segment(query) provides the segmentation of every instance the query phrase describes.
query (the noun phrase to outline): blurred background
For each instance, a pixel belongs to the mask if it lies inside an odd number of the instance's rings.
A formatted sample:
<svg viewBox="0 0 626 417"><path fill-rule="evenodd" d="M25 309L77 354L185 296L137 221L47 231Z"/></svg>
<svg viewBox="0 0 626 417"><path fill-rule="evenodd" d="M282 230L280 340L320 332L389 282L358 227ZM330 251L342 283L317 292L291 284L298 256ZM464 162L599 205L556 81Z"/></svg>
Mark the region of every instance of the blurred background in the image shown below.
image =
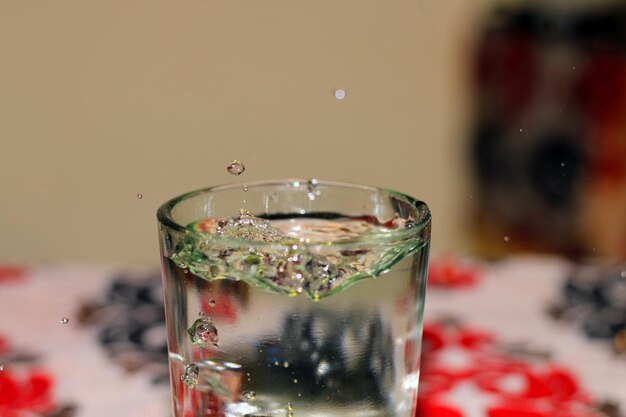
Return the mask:
<svg viewBox="0 0 626 417"><path fill-rule="evenodd" d="M434 214L433 253L472 252L495 257L514 251L546 251L576 258L590 256L624 257L626 253L626 14L623 2L597 1L510 2L491 0L342 0L245 2L215 0L174 3L158 1L58 2L2 1L0 10L0 262L90 261L156 263L158 258L155 211L167 199L193 189L233 181L225 167L233 158L244 162L246 169L239 182L285 177L333 179L398 189L428 202Z"/></svg>

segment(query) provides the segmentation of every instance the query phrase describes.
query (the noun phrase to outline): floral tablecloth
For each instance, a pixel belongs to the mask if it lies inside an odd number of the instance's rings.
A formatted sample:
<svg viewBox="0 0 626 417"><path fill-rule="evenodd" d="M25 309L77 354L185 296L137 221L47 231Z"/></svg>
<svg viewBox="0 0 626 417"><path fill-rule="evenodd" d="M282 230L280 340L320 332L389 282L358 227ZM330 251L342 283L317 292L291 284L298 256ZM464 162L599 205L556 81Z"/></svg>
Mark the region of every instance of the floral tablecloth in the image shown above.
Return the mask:
<svg viewBox="0 0 626 417"><path fill-rule="evenodd" d="M578 265L555 258L519 257L491 263L452 257L431 261L422 358L422 371L417 417L619 417L626 408L626 265L613 263ZM28 267L0 266L0 417L109 417L171 417L163 307L160 276L157 268L145 267L54 264ZM227 305L219 314L230 315Z"/></svg>

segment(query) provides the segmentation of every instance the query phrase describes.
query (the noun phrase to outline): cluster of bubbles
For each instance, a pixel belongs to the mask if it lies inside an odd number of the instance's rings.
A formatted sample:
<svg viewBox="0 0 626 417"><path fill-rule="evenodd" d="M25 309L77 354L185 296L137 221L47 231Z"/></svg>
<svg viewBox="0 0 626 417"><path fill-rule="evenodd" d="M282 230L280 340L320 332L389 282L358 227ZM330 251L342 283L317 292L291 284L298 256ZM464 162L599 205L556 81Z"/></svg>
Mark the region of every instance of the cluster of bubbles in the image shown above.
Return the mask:
<svg viewBox="0 0 626 417"><path fill-rule="evenodd" d="M319 197L321 193L319 189L317 189L319 182L317 179L312 179L307 182L307 196L309 200L313 201L318 195Z"/></svg>
<svg viewBox="0 0 626 417"><path fill-rule="evenodd" d="M62 323L60 324L65 324L69 323L69 317L62 317L60 321Z"/></svg>
<svg viewBox="0 0 626 417"><path fill-rule="evenodd" d="M202 347L217 347L219 340L217 329L210 318L198 318L188 330L191 340L196 345Z"/></svg>
<svg viewBox="0 0 626 417"><path fill-rule="evenodd" d="M374 240L352 245L348 248L330 245L311 246L303 244L299 239L271 225L267 220L256 217L242 209L237 217L222 219L212 219L208 230L193 224L189 226L209 233L189 234L180 242L171 258L178 266L202 278L209 280L228 278L242 281L283 294L296 295L303 293L316 300L329 295L360 279L378 275L414 249L420 242L412 241L395 244L376 244ZM342 234L349 238L355 234L359 236L370 232L361 222L342 222ZM247 245L246 241L271 243L268 245ZM313 182L310 191L314 198L317 191ZM316 231L323 240L325 231ZM216 239L217 236L226 237L228 240Z"/></svg>
<svg viewBox="0 0 626 417"><path fill-rule="evenodd" d="M182 382L190 388L194 388L198 384L199 380L199 368L197 364L192 363L185 366L184 371L181 377Z"/></svg>
<svg viewBox="0 0 626 417"><path fill-rule="evenodd" d="M254 216L247 210L241 209L239 215L232 218L219 220L215 231L217 235L220 235L235 240L259 240L269 242L280 242L288 237L280 230L270 225L268 221Z"/></svg>
<svg viewBox="0 0 626 417"><path fill-rule="evenodd" d="M241 365L227 362L214 362L211 360L207 360L196 363L190 363L186 365L181 376L181 381L189 388L193 389L202 384L206 383L218 394L229 394L226 387L221 387L219 382L220 378L219 373L225 371L240 371ZM210 318L198 318L188 330L189 336L194 344L202 347L217 346L218 342L217 330ZM257 400L257 393L253 390L242 391L241 398L246 402ZM294 405L288 401L285 407L286 417L294 417ZM200 371L205 367L210 368L209 375L211 371L218 373L213 379L204 371ZM281 365L286 368L289 367L289 363L285 361ZM209 305L214 306L216 301L209 299ZM281 363L276 360L275 365L279 366ZM0 372L4 369L3 365L0 365ZM298 380L294 378L293 383L297 384ZM247 372L248 380L251 374Z"/></svg>

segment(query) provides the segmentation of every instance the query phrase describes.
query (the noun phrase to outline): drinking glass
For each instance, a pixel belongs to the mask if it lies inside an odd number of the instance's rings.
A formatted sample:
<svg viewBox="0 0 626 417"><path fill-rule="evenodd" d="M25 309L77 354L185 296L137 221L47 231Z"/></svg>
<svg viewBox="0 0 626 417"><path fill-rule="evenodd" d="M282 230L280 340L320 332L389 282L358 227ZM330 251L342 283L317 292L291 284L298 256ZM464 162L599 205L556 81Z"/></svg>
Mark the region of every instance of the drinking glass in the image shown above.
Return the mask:
<svg viewBox="0 0 626 417"><path fill-rule="evenodd" d="M418 390L420 348L431 218L427 205L399 192L367 186L315 180L284 180L217 186L184 194L165 203L158 211L159 230L174 417L237 416L283 416L287 417L374 416L412 417Z"/></svg>

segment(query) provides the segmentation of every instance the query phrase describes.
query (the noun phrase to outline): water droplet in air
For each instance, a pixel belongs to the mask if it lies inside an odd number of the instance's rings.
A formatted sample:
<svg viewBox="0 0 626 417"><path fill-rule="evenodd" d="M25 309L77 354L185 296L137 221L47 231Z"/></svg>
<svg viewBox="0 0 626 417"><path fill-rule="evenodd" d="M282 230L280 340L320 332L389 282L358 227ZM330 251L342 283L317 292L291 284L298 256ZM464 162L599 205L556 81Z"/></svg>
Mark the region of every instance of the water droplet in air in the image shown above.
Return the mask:
<svg viewBox="0 0 626 417"><path fill-rule="evenodd" d="M214 307L216 305L216 301L213 299L209 299L208 303L210 307Z"/></svg>
<svg viewBox="0 0 626 417"><path fill-rule="evenodd" d="M65 324L69 323L69 318L67 317L63 317L61 320L61 324Z"/></svg>
<svg viewBox="0 0 626 417"><path fill-rule="evenodd" d="M340 88L335 90L334 95L337 100L342 100L346 98L346 92L344 89Z"/></svg>
<svg viewBox="0 0 626 417"><path fill-rule="evenodd" d="M242 394L243 398L248 401L257 399L256 398L256 393L253 391L247 391Z"/></svg>
<svg viewBox="0 0 626 417"><path fill-rule="evenodd" d="M307 195L308 197L311 201L315 199L315 197L320 195L320 191L316 189L319 182L317 179L312 179L307 182L307 189L308 193Z"/></svg>
<svg viewBox="0 0 626 417"><path fill-rule="evenodd" d="M210 318L198 318L188 330L190 336L193 343L202 347L217 346L219 340L218 336L218 332L216 328L212 322Z"/></svg>
<svg viewBox="0 0 626 417"><path fill-rule="evenodd" d="M143 198L143 194L139 193L139 195L138 193L136 197L139 199L142 199Z"/></svg>
<svg viewBox="0 0 626 417"><path fill-rule="evenodd" d="M275 361L274 364L275 366L279 366L281 364L277 361Z"/></svg>
<svg viewBox="0 0 626 417"><path fill-rule="evenodd" d="M0 372L3 371L4 371L5 367L5 365L4 364L0 364Z"/></svg>
<svg viewBox="0 0 626 417"><path fill-rule="evenodd" d="M298 379L294 379L293 382L295 384L299 383L298 382Z"/></svg>
<svg viewBox="0 0 626 417"><path fill-rule="evenodd" d="M286 368L290 367L289 366L289 362L285 361L283 363L283 367Z"/></svg>
<svg viewBox="0 0 626 417"><path fill-rule="evenodd" d="M240 175L245 171L245 167L243 163L237 160L233 160L227 165L227 170L230 174L235 175Z"/></svg>
<svg viewBox="0 0 626 417"><path fill-rule="evenodd" d="M198 383L199 367L195 364L188 364L185 368L183 374L181 375L181 379L184 384L193 389Z"/></svg>
<svg viewBox="0 0 626 417"><path fill-rule="evenodd" d="M246 192L248 191L248 186L246 185L243 186L243 191Z"/></svg>
<svg viewBox="0 0 626 417"><path fill-rule="evenodd" d="M509 242L510 239L509 236L504 236L504 240L505 242Z"/></svg>

